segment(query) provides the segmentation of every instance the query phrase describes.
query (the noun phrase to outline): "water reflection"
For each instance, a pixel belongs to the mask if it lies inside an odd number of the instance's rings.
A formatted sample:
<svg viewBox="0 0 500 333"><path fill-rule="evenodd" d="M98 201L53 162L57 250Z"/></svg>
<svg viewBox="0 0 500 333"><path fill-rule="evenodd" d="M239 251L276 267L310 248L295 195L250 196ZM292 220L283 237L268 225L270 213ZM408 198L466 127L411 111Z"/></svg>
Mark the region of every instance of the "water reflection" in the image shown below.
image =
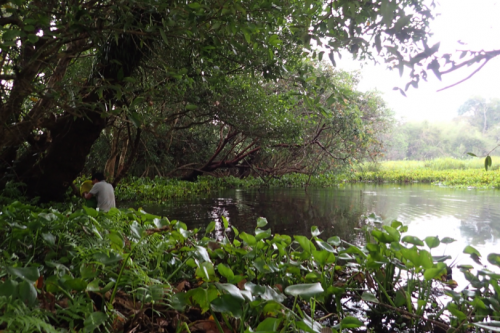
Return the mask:
<svg viewBox="0 0 500 333"><path fill-rule="evenodd" d="M211 221L217 221L217 232L222 233L222 224L219 217L224 216L241 231L252 233L255 227L256 219L260 216L266 217L273 233L310 235L310 228L314 225L324 231L323 238L335 235L355 243L363 243L363 237L356 229L364 224L362 216L372 213L379 215L387 223L398 220L409 226L409 234L421 237L431 236L452 237L460 242L448 245L447 251L453 250L457 254L461 253L464 246L471 245L486 253L495 252L500 238L500 192L493 190L460 190L417 184L402 186L391 184L377 185L361 184L340 188L318 189L296 189L230 190L219 193L214 197L199 198L188 200L173 201L165 205L143 207L148 211L185 222L192 228L205 226ZM438 252L446 249L439 248L432 251Z"/></svg>

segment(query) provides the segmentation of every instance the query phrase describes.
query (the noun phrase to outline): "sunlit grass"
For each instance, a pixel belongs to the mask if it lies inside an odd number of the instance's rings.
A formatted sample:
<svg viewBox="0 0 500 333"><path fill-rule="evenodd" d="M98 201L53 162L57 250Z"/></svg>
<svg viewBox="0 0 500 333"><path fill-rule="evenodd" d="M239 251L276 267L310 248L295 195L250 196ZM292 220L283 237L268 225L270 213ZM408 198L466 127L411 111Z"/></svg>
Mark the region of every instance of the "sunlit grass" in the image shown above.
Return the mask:
<svg viewBox="0 0 500 333"><path fill-rule="evenodd" d="M484 159L479 158L463 160L448 158L443 158L427 161L386 161L378 163L366 163L359 166L356 170L356 174L364 181L387 182L401 182L406 183L417 182L432 183L446 186L461 187L500 188L500 173L498 172L500 164L500 157L492 156L493 165L487 172L484 168Z"/></svg>

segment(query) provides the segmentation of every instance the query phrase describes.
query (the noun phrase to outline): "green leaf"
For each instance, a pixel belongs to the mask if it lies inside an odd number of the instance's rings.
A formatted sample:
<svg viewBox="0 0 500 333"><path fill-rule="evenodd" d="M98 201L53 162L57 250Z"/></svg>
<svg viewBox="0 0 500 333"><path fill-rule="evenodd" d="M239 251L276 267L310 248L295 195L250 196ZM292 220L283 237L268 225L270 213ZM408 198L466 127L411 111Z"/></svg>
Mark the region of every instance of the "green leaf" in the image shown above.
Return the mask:
<svg viewBox="0 0 500 333"><path fill-rule="evenodd" d="M4 283L0 283L0 296L1 296L16 298L18 294L18 282L15 282L17 281L11 279L7 279Z"/></svg>
<svg viewBox="0 0 500 333"><path fill-rule="evenodd" d="M27 281L22 281L19 285L19 296L27 305L31 306L35 303L37 296L37 292L35 288L32 283L30 283Z"/></svg>
<svg viewBox="0 0 500 333"><path fill-rule="evenodd" d="M219 290L223 291L231 296L236 298L242 302L245 300L241 292L235 285L228 283L216 283L216 285L219 289Z"/></svg>
<svg viewBox="0 0 500 333"><path fill-rule="evenodd" d="M364 291L361 297L364 301L366 301L375 303L379 303L378 298L377 300L376 296L371 293Z"/></svg>
<svg viewBox="0 0 500 333"><path fill-rule="evenodd" d="M84 322L84 328L85 332L89 332L90 333L92 332L101 325L105 323L108 318L108 317L105 313L101 312L94 312L89 316L88 316Z"/></svg>
<svg viewBox="0 0 500 333"><path fill-rule="evenodd" d="M318 228L317 226L312 226L311 229L311 233L313 237L317 237L318 236L322 233Z"/></svg>
<svg viewBox="0 0 500 333"><path fill-rule="evenodd" d="M226 217L224 216L222 216L223 226L224 226L224 230L227 230L229 227L229 223Z"/></svg>
<svg viewBox="0 0 500 333"><path fill-rule="evenodd" d="M209 281L213 281L217 279L216 277L214 268L212 263L210 262L204 262L200 264L200 265L196 270L195 275L204 281L208 282Z"/></svg>
<svg viewBox="0 0 500 333"><path fill-rule="evenodd" d="M300 296L304 298L309 298L313 296L321 293L325 291L324 290L319 282L318 283L304 284L300 284L292 285L287 287L284 292L289 295L294 296Z"/></svg>
<svg viewBox="0 0 500 333"><path fill-rule="evenodd" d="M465 247L463 253L470 254L472 255L473 254L477 255L479 257L481 256L480 252L476 249L473 247L469 245Z"/></svg>
<svg viewBox="0 0 500 333"><path fill-rule="evenodd" d="M32 284L36 282L38 279L40 275L38 269L35 267L18 268L16 267L7 267L7 272L12 275L20 278Z"/></svg>
<svg viewBox="0 0 500 333"><path fill-rule="evenodd" d="M460 311L455 303L449 303L447 307L448 311L450 311L450 313L456 317L461 321L468 319L464 312Z"/></svg>
<svg viewBox="0 0 500 333"><path fill-rule="evenodd" d="M342 330L343 329L356 328L360 327L364 325L364 323L360 321L360 320L356 318L351 316L348 316L343 319L342 320L340 324Z"/></svg>
<svg viewBox="0 0 500 333"><path fill-rule="evenodd" d="M118 250L123 249L123 248L125 244L124 240L121 234L115 231L111 231L108 236L112 245L112 247Z"/></svg>
<svg viewBox="0 0 500 333"><path fill-rule="evenodd" d="M425 238L425 242L430 249L438 247L440 244L439 238L437 237L432 237L430 236Z"/></svg>
<svg viewBox="0 0 500 333"><path fill-rule="evenodd" d="M210 256L205 248L201 246L195 246L195 254L198 259L199 260L203 262L211 262Z"/></svg>
<svg viewBox="0 0 500 333"><path fill-rule="evenodd" d="M213 300L210 305L213 311L224 313L230 313L236 318L240 318L243 314L243 310L242 308L244 301L229 294L225 294Z"/></svg>
<svg viewBox="0 0 500 333"><path fill-rule="evenodd" d="M294 236L294 238L299 244L305 252L312 253L313 250L315 250L315 248L311 241L306 237L304 236Z"/></svg>
<svg viewBox="0 0 500 333"><path fill-rule="evenodd" d="M478 156L470 152L466 153L471 156L477 157Z"/></svg>
<svg viewBox="0 0 500 333"><path fill-rule="evenodd" d="M245 243L251 246L255 245L257 241L256 241L255 237L244 232L241 232L239 236Z"/></svg>
<svg viewBox="0 0 500 333"><path fill-rule="evenodd" d="M16 38L21 36L21 31L17 30L6 30L1 36L2 40L5 41L13 40Z"/></svg>
<svg viewBox="0 0 500 333"><path fill-rule="evenodd" d="M234 278L234 274L232 270L227 266L221 263L217 267L218 272L229 281L230 281Z"/></svg>
<svg viewBox="0 0 500 333"><path fill-rule="evenodd" d="M329 244L320 239L315 239L316 243L317 243L318 247L329 252L334 253L335 251L333 247Z"/></svg>
<svg viewBox="0 0 500 333"><path fill-rule="evenodd" d="M489 321L485 323L474 323L472 324L478 327L483 328L490 331L496 332L500 332L500 321Z"/></svg>
<svg viewBox="0 0 500 333"><path fill-rule="evenodd" d="M271 229L265 230L260 229L256 229L255 234L256 234L255 239L258 241L267 238L271 237Z"/></svg>
<svg viewBox="0 0 500 333"><path fill-rule="evenodd" d="M401 241L405 243L414 244L412 245L422 246L424 245L423 241L419 239L420 238L413 236L411 236L407 235L409 236L404 236Z"/></svg>
<svg viewBox="0 0 500 333"><path fill-rule="evenodd" d="M492 253L487 256L488 263L489 261L492 264L500 267L500 254Z"/></svg>
<svg viewBox="0 0 500 333"><path fill-rule="evenodd" d="M185 110L195 110L199 107L197 105L191 104L187 104L185 108L187 109Z"/></svg>
<svg viewBox="0 0 500 333"><path fill-rule="evenodd" d="M56 239L54 235L50 233L42 233L41 235L44 240L49 244L51 245L55 245Z"/></svg>
<svg viewBox="0 0 500 333"><path fill-rule="evenodd" d="M490 168L492 165L492 161L491 156L488 155L485 159L485 169L487 172L488 168Z"/></svg>
<svg viewBox="0 0 500 333"><path fill-rule="evenodd" d="M441 239L441 243L445 244L449 244L455 242L456 240L452 238L448 237L445 237Z"/></svg>
<svg viewBox="0 0 500 333"><path fill-rule="evenodd" d="M424 274L424 278L427 280L438 278L443 275L447 273L446 268L440 267L442 268L430 268L425 270Z"/></svg>
<svg viewBox="0 0 500 333"><path fill-rule="evenodd" d="M338 236L334 236L329 238L328 238L327 242L332 245L335 246L339 246L341 244L341 240Z"/></svg>
<svg viewBox="0 0 500 333"><path fill-rule="evenodd" d="M387 231L387 233L395 240L393 241L399 242L401 237L401 236L398 230L397 231L394 227L388 226L383 226L383 229Z"/></svg>
<svg viewBox="0 0 500 333"><path fill-rule="evenodd" d="M278 332L279 330L280 324L282 323L283 319L284 318L277 318L267 317L261 322L259 324L255 330L255 332Z"/></svg>
<svg viewBox="0 0 500 333"><path fill-rule="evenodd" d="M187 297L192 301L193 305L199 305L202 310L202 314L203 313L210 309L210 303L218 297L219 293L216 288L212 286L207 289L201 288L192 289L187 293Z"/></svg>
<svg viewBox="0 0 500 333"><path fill-rule="evenodd" d="M215 221L211 221L207 226L206 229L205 234L211 233L211 232L215 230L215 225L216 225Z"/></svg>
<svg viewBox="0 0 500 333"><path fill-rule="evenodd" d="M123 258L118 254L111 252L108 253L102 252L99 253L95 253L93 256L96 261L102 264L107 265L111 265L116 263L122 260Z"/></svg>
<svg viewBox="0 0 500 333"><path fill-rule="evenodd" d="M81 291L85 290L87 287L87 283L83 280L79 278L75 278L77 279L72 279L64 281L64 285L68 288L72 290Z"/></svg>
<svg viewBox="0 0 500 333"><path fill-rule="evenodd" d="M260 228L261 228L267 225L268 223L267 219L263 217L259 217L257 220L257 227Z"/></svg>

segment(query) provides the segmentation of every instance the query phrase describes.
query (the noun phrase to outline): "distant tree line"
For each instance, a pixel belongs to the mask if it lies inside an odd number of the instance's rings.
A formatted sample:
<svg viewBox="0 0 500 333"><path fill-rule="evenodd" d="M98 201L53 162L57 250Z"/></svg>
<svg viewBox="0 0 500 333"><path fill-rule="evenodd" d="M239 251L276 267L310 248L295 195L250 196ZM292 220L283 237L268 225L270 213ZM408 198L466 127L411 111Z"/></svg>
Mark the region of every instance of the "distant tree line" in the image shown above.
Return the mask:
<svg viewBox="0 0 500 333"><path fill-rule="evenodd" d="M465 158L469 152L483 157L493 148L500 143L500 99L487 99L479 97L473 97L466 101L457 111L457 117L447 123L433 123L428 121L400 123L395 123L391 132L382 139L386 144L386 153L384 158L388 160L423 160L444 157Z"/></svg>

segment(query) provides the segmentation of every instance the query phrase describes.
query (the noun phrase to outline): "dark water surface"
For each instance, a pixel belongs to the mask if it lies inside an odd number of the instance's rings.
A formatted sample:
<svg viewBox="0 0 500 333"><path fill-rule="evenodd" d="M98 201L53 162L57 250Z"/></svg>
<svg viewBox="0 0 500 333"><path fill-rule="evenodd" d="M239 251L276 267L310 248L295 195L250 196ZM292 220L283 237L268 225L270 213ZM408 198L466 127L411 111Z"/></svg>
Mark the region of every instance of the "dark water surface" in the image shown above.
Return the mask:
<svg viewBox="0 0 500 333"><path fill-rule="evenodd" d="M363 234L356 230L366 223L365 216L375 213L387 224L396 219L409 226L408 234L423 238L427 236L451 237L457 240L454 244L444 245L432 250L433 255L449 254L460 264L470 263L468 256L461 253L466 245L472 245L484 255L483 263L487 265L486 254L493 252L500 253L500 190L479 190L453 189L421 184L400 186L393 184L374 185L368 184L355 184L337 188L294 189L227 190L202 198L174 200L166 204L143 206L145 210L151 213L182 221L192 228L205 226L211 221L218 221L216 231L222 232L221 214L226 216L230 224L242 231L253 233L257 218L261 216L266 218L273 233L310 235L311 226L317 226L324 231L322 239L335 235L345 240L359 244L364 242Z"/></svg>

